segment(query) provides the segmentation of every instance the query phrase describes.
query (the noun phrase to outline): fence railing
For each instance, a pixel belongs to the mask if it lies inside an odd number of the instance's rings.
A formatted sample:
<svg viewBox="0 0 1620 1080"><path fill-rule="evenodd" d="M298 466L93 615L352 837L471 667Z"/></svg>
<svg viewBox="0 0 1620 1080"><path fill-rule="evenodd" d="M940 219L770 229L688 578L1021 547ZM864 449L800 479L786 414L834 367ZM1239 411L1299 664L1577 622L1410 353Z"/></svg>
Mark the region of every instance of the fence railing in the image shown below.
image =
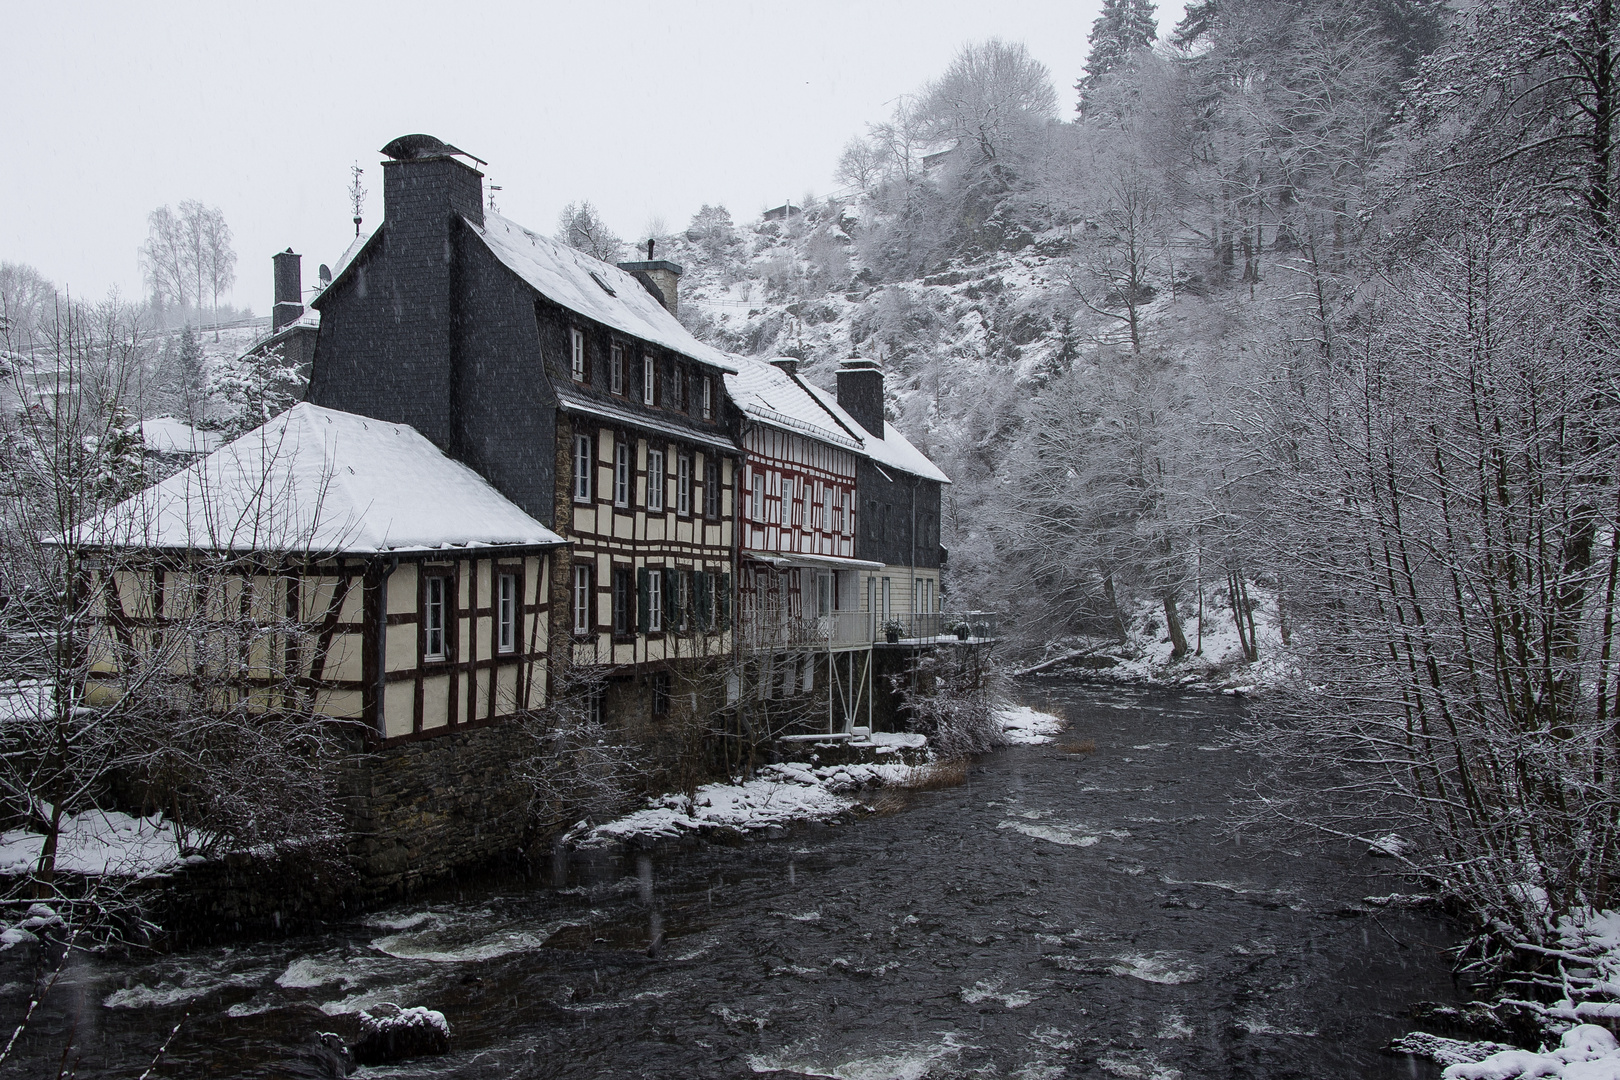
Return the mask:
<svg viewBox="0 0 1620 1080"><path fill-rule="evenodd" d="M996 614L992 612L946 612L884 615L861 611L839 611L828 614L795 619L759 617L738 627L743 648L767 651L801 648L842 649L866 647L875 643L916 645L961 642L977 644L994 641L997 631Z"/></svg>

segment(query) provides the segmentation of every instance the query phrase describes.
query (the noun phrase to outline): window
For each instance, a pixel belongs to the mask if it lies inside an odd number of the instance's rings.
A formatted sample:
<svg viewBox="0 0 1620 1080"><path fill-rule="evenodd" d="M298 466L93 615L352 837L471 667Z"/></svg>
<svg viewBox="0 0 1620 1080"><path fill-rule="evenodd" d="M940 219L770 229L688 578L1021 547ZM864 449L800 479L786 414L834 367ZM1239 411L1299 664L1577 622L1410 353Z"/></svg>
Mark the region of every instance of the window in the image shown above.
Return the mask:
<svg viewBox="0 0 1620 1080"><path fill-rule="evenodd" d="M614 635L627 636L634 632L632 610L634 589L632 574L630 568L618 567L613 570L612 587L612 627Z"/></svg>
<svg viewBox="0 0 1620 1080"><path fill-rule="evenodd" d="M706 517L716 519L721 515L719 510L720 502L719 463L711 456L705 459L705 468L704 512Z"/></svg>
<svg viewBox="0 0 1620 1080"><path fill-rule="evenodd" d="M832 522L831 531L840 534L844 532L844 494L830 491L830 499L833 503L832 510Z"/></svg>
<svg viewBox="0 0 1620 1080"><path fill-rule="evenodd" d="M511 652L515 650L516 638L516 618L517 578L515 574L503 573L498 576L497 599L497 651L502 652Z"/></svg>
<svg viewBox="0 0 1620 1080"><path fill-rule="evenodd" d="M678 458L677 483L677 513L683 516L690 515L691 511L691 496L692 462L690 455L682 454Z"/></svg>
<svg viewBox="0 0 1620 1080"><path fill-rule="evenodd" d="M574 501L579 502L590 502L592 497L592 440L589 435L580 434L574 437Z"/></svg>
<svg viewBox="0 0 1620 1080"><path fill-rule="evenodd" d="M789 524L794 527L798 527L801 522L800 499L802 495L803 482L802 477L793 477L788 490L789 512Z"/></svg>
<svg viewBox="0 0 1620 1080"><path fill-rule="evenodd" d="M573 592L572 601L573 623L573 633L577 635L590 634L594 628L592 612L591 566L576 564L573 568Z"/></svg>
<svg viewBox="0 0 1620 1080"><path fill-rule="evenodd" d="M442 660L447 658L446 624L447 577L437 576L425 576L424 619L424 660Z"/></svg>
<svg viewBox="0 0 1620 1080"><path fill-rule="evenodd" d="M663 626L663 573L658 570L648 570L647 575L647 609L646 630L650 633L662 632Z"/></svg>
<svg viewBox="0 0 1620 1080"><path fill-rule="evenodd" d="M832 532L832 515L833 495L830 488L823 492L822 501L821 530L827 532Z"/></svg>
<svg viewBox="0 0 1620 1080"><path fill-rule="evenodd" d="M685 402L685 386L686 378L685 369L679 365L672 367L670 403L671 407L679 411L684 411L686 407Z"/></svg>
<svg viewBox="0 0 1620 1080"><path fill-rule="evenodd" d="M832 615L834 608L833 576L829 573L819 573L816 578L817 590L817 616Z"/></svg>
<svg viewBox="0 0 1620 1080"><path fill-rule="evenodd" d="M703 419L707 420L712 418L713 413L712 402L712 378L706 375L702 380L701 414Z"/></svg>
<svg viewBox="0 0 1620 1080"><path fill-rule="evenodd" d="M654 716L666 716L670 713L671 691L671 679L668 672L658 672L653 675L652 683L653 695L652 708Z"/></svg>
<svg viewBox="0 0 1620 1080"><path fill-rule="evenodd" d="M664 451L649 449L647 460L647 478L646 507L649 511L660 512L664 509L665 480L664 461Z"/></svg>
<svg viewBox="0 0 1620 1080"><path fill-rule="evenodd" d="M585 336L582 330L575 328L570 330L571 348L571 374L574 381L583 382L587 379L585 344Z"/></svg>
<svg viewBox="0 0 1620 1080"><path fill-rule="evenodd" d="M625 391L625 361L624 346L618 342L614 342L611 347L610 372L610 388L612 393L622 395Z"/></svg>
<svg viewBox="0 0 1620 1080"><path fill-rule="evenodd" d="M842 522L839 531L845 535L854 535L854 503L852 493L845 491L842 498Z"/></svg>
<svg viewBox="0 0 1620 1080"><path fill-rule="evenodd" d="M892 611L891 600L891 579L887 577L883 577L881 585L881 611L884 618L887 619L891 616Z"/></svg>
<svg viewBox="0 0 1620 1080"><path fill-rule="evenodd" d="M628 442L621 439L616 441L614 451L614 506L619 507L630 507L632 476L631 463L631 448Z"/></svg>
<svg viewBox="0 0 1620 1080"><path fill-rule="evenodd" d="M754 472L752 480L751 511L751 518L757 522L763 522L763 510L764 478L760 473Z"/></svg>
<svg viewBox="0 0 1620 1080"><path fill-rule="evenodd" d="M656 405L656 368L652 356L643 356L643 403L648 406Z"/></svg>

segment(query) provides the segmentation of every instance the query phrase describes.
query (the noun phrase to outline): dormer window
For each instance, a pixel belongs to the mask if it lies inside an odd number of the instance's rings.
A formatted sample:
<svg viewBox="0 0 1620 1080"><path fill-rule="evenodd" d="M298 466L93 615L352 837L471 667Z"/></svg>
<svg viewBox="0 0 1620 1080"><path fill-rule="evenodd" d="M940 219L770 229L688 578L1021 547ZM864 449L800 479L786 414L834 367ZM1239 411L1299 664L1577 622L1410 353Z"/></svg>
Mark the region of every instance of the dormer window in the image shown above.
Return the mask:
<svg viewBox="0 0 1620 1080"><path fill-rule="evenodd" d="M656 366L652 356L643 356L643 403L648 406L656 405L657 377Z"/></svg>
<svg viewBox="0 0 1620 1080"><path fill-rule="evenodd" d="M579 382L585 382L587 373L586 368L585 336L583 331L573 327L570 331L571 357L571 374L574 381Z"/></svg>
<svg viewBox="0 0 1620 1080"><path fill-rule="evenodd" d="M614 342L611 347L610 372L610 389L613 394L623 394L625 390L625 351L622 343Z"/></svg>

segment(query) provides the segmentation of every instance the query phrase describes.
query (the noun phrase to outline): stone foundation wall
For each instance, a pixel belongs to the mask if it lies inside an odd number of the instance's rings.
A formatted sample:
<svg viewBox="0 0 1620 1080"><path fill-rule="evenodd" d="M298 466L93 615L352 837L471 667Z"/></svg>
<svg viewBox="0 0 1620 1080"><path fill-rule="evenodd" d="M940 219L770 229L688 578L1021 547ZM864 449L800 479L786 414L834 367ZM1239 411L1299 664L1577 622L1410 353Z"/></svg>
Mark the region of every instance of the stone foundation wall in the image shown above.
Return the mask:
<svg viewBox="0 0 1620 1080"><path fill-rule="evenodd" d="M507 722L402 743L377 751L352 756L344 767L343 787L350 831L349 852L361 877L360 891L375 898L399 895L466 867L487 865L519 857L526 835L529 795L513 775L513 765L533 749L520 724Z"/></svg>

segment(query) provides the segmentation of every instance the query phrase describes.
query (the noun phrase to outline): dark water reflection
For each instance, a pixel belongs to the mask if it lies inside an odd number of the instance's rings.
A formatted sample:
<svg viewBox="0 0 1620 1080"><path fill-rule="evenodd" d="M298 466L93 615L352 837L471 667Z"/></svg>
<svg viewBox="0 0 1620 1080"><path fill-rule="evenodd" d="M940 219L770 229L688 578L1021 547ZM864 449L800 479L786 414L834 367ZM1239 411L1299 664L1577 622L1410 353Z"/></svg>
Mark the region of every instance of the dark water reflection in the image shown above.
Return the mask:
<svg viewBox="0 0 1620 1080"><path fill-rule="evenodd" d="M191 1013L158 1076L320 1076L308 1040L318 1031L354 1032L353 1011L380 1000L440 1008L453 1022L457 1051L450 1057L361 1075L469 1077L747 1077L774 1070L866 1080L965 1075L1008 1077L1433 1077L1427 1064L1380 1053L1414 1000L1453 998L1443 952L1450 930L1437 916L1389 909L1368 915L1359 898L1403 888L1358 851L1297 851L1228 840L1221 821L1247 771L1228 738L1238 707L1227 699L1085 688L1058 679L1026 682L1025 697L1071 718L1063 743L1095 740L1093 755L1047 746L1008 749L976 764L965 787L915 794L896 812L736 847L573 858L567 888L493 885L402 906L322 934L268 944L207 949L146 963L85 965L70 972L42 1023L30 1028L26 1075L52 1075L71 1023L84 1076L137 1076L181 1014ZM20 1005L17 981L0 988L8 1013Z"/></svg>

